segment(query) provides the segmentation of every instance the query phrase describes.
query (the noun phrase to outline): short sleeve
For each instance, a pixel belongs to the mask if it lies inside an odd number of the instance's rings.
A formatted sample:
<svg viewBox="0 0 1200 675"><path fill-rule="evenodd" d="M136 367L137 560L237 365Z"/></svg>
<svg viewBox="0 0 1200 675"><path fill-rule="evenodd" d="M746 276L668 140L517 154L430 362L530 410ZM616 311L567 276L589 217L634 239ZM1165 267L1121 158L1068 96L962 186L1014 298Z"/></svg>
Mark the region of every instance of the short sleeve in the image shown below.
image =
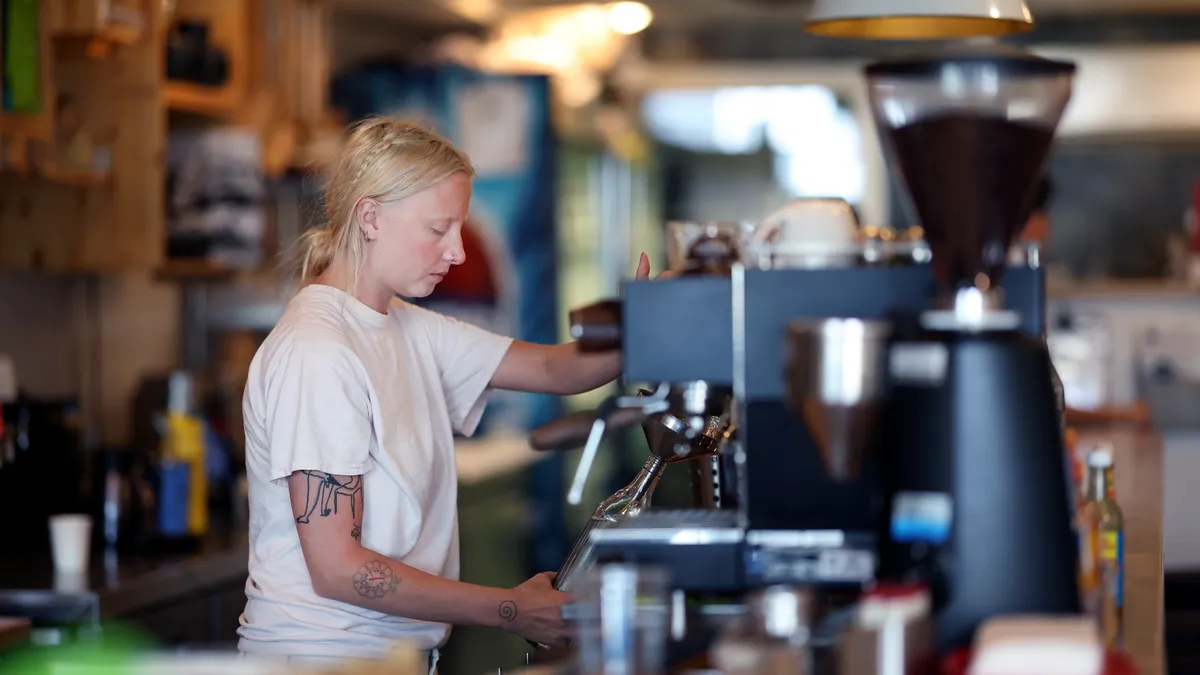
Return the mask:
<svg viewBox="0 0 1200 675"><path fill-rule="evenodd" d="M274 366L267 382L265 420L269 451L271 480L285 479L296 471L308 470L340 475L362 475L373 466L370 453L373 437L369 388L361 364L349 349L341 345L328 345L315 341L299 341L284 353Z"/></svg>
<svg viewBox="0 0 1200 675"><path fill-rule="evenodd" d="M513 341L510 337L502 336L454 318L430 312L437 328L434 333L434 348L437 355L439 370L453 430L465 436L473 434L481 419L487 403L490 382Z"/></svg>

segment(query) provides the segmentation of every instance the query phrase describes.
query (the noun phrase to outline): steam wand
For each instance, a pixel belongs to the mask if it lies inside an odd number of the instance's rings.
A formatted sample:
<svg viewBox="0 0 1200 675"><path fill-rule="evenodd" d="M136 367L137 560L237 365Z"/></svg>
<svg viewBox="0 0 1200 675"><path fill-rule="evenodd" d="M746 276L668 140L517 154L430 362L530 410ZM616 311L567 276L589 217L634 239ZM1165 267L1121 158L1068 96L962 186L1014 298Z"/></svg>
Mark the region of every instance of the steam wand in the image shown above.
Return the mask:
<svg viewBox="0 0 1200 675"><path fill-rule="evenodd" d="M608 419L619 410L640 410L643 416L647 416L666 411L669 405L667 399L670 388L669 383L661 383L651 396L621 395L610 397L603 402L597 411L596 417L592 424L584 450L574 476L567 498L568 504L577 505L581 503L587 479L607 427Z"/></svg>

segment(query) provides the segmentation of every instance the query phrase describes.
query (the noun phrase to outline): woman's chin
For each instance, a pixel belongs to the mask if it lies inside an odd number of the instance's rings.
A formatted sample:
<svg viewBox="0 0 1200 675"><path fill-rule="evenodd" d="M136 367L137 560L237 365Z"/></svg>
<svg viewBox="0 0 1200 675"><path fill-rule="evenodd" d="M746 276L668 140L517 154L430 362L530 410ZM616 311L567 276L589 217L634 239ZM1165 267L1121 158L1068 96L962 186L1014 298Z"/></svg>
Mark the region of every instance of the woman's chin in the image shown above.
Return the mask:
<svg viewBox="0 0 1200 675"><path fill-rule="evenodd" d="M401 292L402 297L415 298L423 298L431 295L437 285L437 280L428 280L417 284L413 284Z"/></svg>

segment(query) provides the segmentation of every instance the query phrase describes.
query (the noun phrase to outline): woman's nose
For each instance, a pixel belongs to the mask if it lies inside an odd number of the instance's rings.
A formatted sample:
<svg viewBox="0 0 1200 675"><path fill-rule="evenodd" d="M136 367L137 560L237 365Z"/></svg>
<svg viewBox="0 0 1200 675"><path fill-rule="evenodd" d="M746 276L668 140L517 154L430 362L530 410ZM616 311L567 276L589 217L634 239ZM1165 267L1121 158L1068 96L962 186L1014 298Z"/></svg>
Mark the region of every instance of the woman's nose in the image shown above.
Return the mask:
<svg viewBox="0 0 1200 675"><path fill-rule="evenodd" d="M448 246L444 252L443 257L449 263L455 265L461 264L465 262L466 256L460 235L456 235L452 243Z"/></svg>

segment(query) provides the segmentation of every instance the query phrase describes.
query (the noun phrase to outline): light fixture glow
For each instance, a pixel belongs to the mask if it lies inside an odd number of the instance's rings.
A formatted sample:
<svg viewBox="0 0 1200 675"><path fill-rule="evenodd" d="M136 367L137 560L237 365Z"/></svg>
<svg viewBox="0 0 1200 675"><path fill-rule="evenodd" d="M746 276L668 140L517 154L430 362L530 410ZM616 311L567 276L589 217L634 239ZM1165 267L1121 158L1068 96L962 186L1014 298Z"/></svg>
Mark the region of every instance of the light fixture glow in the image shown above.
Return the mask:
<svg viewBox="0 0 1200 675"><path fill-rule="evenodd" d="M1024 0L816 0L805 27L811 33L830 37L908 40L955 39L984 36L995 36L1026 32L1033 28L1033 18Z"/></svg>
<svg viewBox="0 0 1200 675"><path fill-rule="evenodd" d="M640 2L623 1L614 3L608 7L609 26L616 32L625 35L633 35L646 29L653 20L653 14L649 7Z"/></svg>

